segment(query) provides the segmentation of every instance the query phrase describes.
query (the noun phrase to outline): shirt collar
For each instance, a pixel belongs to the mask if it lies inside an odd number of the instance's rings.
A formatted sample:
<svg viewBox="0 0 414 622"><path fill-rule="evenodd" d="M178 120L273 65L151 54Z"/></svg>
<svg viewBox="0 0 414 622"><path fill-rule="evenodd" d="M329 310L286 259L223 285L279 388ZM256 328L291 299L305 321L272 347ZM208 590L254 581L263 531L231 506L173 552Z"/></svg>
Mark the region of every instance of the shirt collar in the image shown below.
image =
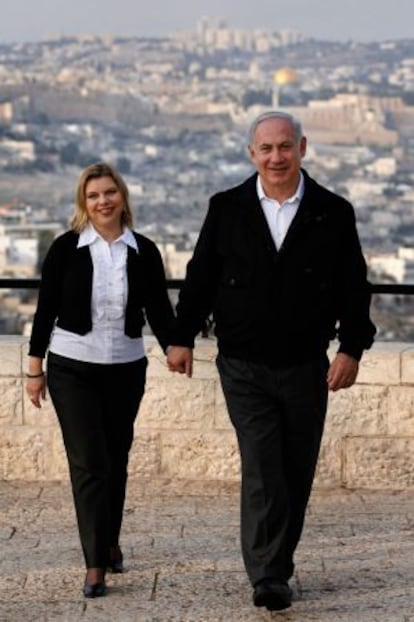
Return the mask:
<svg viewBox="0 0 414 622"><path fill-rule="evenodd" d="M91 223L88 223L84 230L79 234L79 238L77 248L82 248L80 247L91 245L98 239L103 239L95 229ZM139 251L137 242L135 237L132 232L129 228L125 227L122 234L117 240L122 242L126 245L131 247L138 253Z"/></svg>
<svg viewBox="0 0 414 622"><path fill-rule="evenodd" d="M292 203L296 201L300 202L303 196L304 192L304 177L302 171L299 171L299 180L298 185L294 194L282 203ZM256 185L258 197L261 202L264 199L269 200L273 200L266 195L259 175L258 174Z"/></svg>

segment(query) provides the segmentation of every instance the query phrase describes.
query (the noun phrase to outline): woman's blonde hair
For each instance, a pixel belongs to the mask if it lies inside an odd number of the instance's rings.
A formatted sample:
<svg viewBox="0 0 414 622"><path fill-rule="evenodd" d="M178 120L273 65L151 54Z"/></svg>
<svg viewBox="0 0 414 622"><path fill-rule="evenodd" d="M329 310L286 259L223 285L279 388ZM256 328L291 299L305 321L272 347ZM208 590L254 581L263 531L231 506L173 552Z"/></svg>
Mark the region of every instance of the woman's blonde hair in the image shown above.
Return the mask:
<svg viewBox="0 0 414 622"><path fill-rule="evenodd" d="M112 166L104 162L99 162L90 165L81 173L76 190L76 200L75 211L70 223L71 227L75 232L79 233L84 230L88 223L88 215L86 209L86 186L90 180L103 177L109 177L113 179L123 198L124 206L121 218L121 224L130 228L133 226L133 218L129 200L129 194L127 186L122 177Z"/></svg>

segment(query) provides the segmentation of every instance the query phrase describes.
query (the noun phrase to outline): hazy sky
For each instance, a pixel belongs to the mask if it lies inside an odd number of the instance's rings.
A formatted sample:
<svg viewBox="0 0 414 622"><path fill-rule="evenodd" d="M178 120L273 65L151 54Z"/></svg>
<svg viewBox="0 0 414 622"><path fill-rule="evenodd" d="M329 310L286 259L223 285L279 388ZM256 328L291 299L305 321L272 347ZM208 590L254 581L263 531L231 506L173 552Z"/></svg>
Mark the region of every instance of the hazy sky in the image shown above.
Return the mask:
<svg viewBox="0 0 414 622"><path fill-rule="evenodd" d="M197 0L0 0L0 42L41 40L51 35L69 35L85 33L122 35L157 36L181 30L193 30L200 16L206 15L216 19L222 18L232 27L277 30L288 28L300 31L306 35L324 39L367 41L414 37L414 0L211 0L204 2Z"/></svg>

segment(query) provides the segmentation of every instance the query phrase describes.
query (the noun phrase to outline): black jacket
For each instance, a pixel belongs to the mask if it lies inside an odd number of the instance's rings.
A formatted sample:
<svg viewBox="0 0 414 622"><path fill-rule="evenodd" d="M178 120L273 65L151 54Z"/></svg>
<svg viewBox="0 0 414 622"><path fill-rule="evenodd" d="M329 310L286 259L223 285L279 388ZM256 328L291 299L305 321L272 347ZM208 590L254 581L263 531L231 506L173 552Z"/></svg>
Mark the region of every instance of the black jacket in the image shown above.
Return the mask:
<svg viewBox="0 0 414 622"><path fill-rule="evenodd" d="M213 312L219 350L227 356L282 365L308 360L326 351L330 340L338 336L341 351L347 353L359 360L364 349L372 345L375 328L369 319L370 287L366 277L366 267L357 233L353 208L349 202L318 184L303 170L305 181L304 196L281 248L277 252L257 195L255 174L239 186L213 196L193 256L188 265L186 278L177 305L178 316L173 344L190 346L209 314Z"/></svg>
<svg viewBox="0 0 414 622"><path fill-rule="evenodd" d="M91 306L93 265L88 245L77 249L79 235L72 231L68 231L54 240L46 256L43 266L37 309L34 318L29 351L30 355L44 357L54 324L63 329L82 335L88 333L92 328ZM173 313L166 289L165 275L161 257L156 245L146 237L134 232L139 249L138 253L128 246L127 263L128 295L125 316L125 334L132 338L141 336L146 317L163 350L170 344L169 329L173 317Z"/></svg>

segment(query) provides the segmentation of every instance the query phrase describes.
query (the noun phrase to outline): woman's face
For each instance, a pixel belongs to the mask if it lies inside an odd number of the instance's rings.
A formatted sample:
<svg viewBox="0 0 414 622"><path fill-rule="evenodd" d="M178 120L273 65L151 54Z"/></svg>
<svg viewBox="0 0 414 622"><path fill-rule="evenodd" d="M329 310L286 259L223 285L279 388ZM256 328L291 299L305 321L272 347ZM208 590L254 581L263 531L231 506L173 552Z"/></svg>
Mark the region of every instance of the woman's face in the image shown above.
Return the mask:
<svg viewBox="0 0 414 622"><path fill-rule="evenodd" d="M122 233L122 215L124 207L124 202L123 197L115 181L109 176L105 176L98 178L91 178L87 183L85 189L85 205L88 218L97 231L103 230Z"/></svg>

